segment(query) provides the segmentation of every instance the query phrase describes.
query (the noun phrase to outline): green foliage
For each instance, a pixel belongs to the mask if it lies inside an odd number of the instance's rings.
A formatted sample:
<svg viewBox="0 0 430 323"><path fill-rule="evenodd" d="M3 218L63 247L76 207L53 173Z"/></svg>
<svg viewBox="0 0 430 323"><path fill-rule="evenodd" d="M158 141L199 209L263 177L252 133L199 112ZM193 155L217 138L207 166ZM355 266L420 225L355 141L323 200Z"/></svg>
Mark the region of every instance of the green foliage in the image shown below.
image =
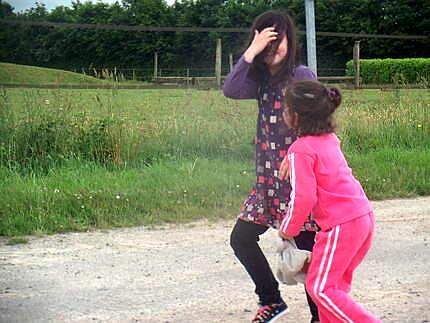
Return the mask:
<svg viewBox="0 0 430 323"><path fill-rule="evenodd" d="M225 63L230 52L237 58L243 51L248 35L233 33L169 33L74 29L42 27L15 26L0 24L0 60L14 63L70 69L86 67L104 68L123 67L148 68L152 67L154 51L159 52L159 63L162 68L193 67L208 67L213 65L215 50L215 38L222 37ZM150 0L140 1L128 0L112 4L75 1L70 7L59 6L49 12L43 4L38 3L30 10L20 13L14 13L8 3L0 0L0 15L9 19L25 19L44 21L78 23L159 26L240 27L250 27L254 18L268 9L286 9L295 17L299 29L305 30L304 0L276 0L272 1L254 0L214 0L178 1L169 6L164 0ZM427 0L412 1L408 0L354 1L332 0L316 0L316 30L320 31L400 35L404 34L429 36L430 24L430 7ZM378 58L426 57L430 51L430 38L422 40L363 39L361 51L363 57ZM347 60L351 58L354 39L335 37L317 37L318 66L323 69L332 67L343 68ZM328 73L322 69L320 75ZM301 42L306 43L303 36Z"/></svg>
<svg viewBox="0 0 430 323"><path fill-rule="evenodd" d="M5 2L2 0L0 0L0 18L6 18L12 16L13 16L13 8L9 3Z"/></svg>
<svg viewBox="0 0 430 323"><path fill-rule="evenodd" d="M12 89L1 92L0 117L0 196L0 235L12 236L36 233L49 233L140 224L188 221L204 217L209 218L230 217L235 214L255 179L254 168L255 102L228 100L218 91L176 90L131 90L117 91L33 90ZM375 199L424 195L430 194L430 152L428 144L430 140L430 92L422 90L400 90L394 91L361 90L344 92L344 102L337 117L339 125L337 133L341 139L343 148L354 173L363 185L369 197Z"/></svg>
<svg viewBox="0 0 430 323"><path fill-rule="evenodd" d="M90 117L86 114L73 111L75 103L71 102L70 98L63 101L61 97L42 99L33 92L25 92L20 112L15 110L7 94L4 91L0 101L0 166L23 173L45 173L70 159L80 159L97 162L107 166L114 165L121 166L121 144L123 133L121 120L116 120L111 117Z"/></svg>
<svg viewBox="0 0 430 323"><path fill-rule="evenodd" d="M179 222L188 221L204 217L213 219L228 216L236 211L239 202L247 192L252 182L253 172L244 172L245 167L251 168L251 162L245 164L239 161L209 160L203 158L193 160L161 161L152 165L139 168L110 171L94 163L71 162L54 169L46 176L24 176L0 168L0 173L3 184L0 188L0 192L5 198L0 203L0 235L10 236L37 233L49 233L86 230L93 228L105 228L139 224L152 225L167 222Z"/></svg>
<svg viewBox="0 0 430 323"><path fill-rule="evenodd" d="M7 243L5 244L7 245L11 245L24 244L28 243L28 240L24 238L20 237L14 237L10 239L9 239Z"/></svg>
<svg viewBox="0 0 430 323"><path fill-rule="evenodd" d="M430 58L409 58L407 59L366 59L360 60L360 76L364 84L406 84L411 83L418 84L422 83L423 85L428 84L430 77ZM347 75L354 75L353 60L347 62L346 67Z"/></svg>
<svg viewBox="0 0 430 323"><path fill-rule="evenodd" d="M399 148L383 147L370 151L364 154L356 151L352 152L347 152L346 156L355 176L360 180L364 187L368 196L373 200L390 198L395 197L413 197L421 195L428 195L430 191L430 181L426 180L430 175L430 154L429 150L419 150Z"/></svg>
<svg viewBox="0 0 430 323"><path fill-rule="evenodd" d="M96 161L104 165L108 165L112 163L116 165L121 165L121 154L122 126L121 122L112 118L104 118L90 121L86 126L79 129L80 134L74 144L77 153L81 155L84 159Z"/></svg>
<svg viewBox="0 0 430 323"><path fill-rule="evenodd" d="M430 133L429 123L430 117L430 94L424 90L420 91L403 90L382 92L378 90L370 90L362 91L351 91L351 96L345 99L338 117L339 121L339 134L342 139L344 149L350 152L367 153L383 149L411 150L416 151L421 150L425 151L429 148L427 144Z"/></svg>

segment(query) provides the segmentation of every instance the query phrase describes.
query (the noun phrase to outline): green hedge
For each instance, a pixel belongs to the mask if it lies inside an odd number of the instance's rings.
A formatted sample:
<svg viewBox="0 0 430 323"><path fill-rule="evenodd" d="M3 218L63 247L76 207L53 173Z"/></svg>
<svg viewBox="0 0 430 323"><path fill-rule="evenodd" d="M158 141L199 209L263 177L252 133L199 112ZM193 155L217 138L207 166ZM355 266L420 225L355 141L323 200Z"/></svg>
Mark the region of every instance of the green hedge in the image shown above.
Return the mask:
<svg viewBox="0 0 430 323"><path fill-rule="evenodd" d="M403 84L413 83L417 84L422 83L427 85L430 80L430 58L409 58L405 59L360 59L360 72L361 82L364 84L390 84L394 83ZM346 73L349 77L354 75L353 61L351 60L346 63Z"/></svg>

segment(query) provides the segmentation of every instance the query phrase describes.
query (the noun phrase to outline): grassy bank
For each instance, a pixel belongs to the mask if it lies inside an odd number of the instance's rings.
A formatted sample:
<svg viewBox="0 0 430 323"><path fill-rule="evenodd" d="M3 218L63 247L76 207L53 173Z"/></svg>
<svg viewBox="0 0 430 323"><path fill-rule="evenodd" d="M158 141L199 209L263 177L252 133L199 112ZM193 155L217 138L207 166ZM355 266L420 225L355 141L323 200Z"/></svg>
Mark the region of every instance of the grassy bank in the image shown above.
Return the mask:
<svg viewBox="0 0 430 323"><path fill-rule="evenodd" d="M24 90L12 89L2 92L0 109L0 178L2 182L0 208L0 234L8 236L35 233L48 233L139 224L186 221L203 217L214 218L234 216L253 182L253 144L255 129L256 105L251 101L234 101L226 99L217 91L177 90L121 90ZM382 92L378 90L345 92L345 102L338 115L339 135L351 167L372 199L414 196L430 194L430 128L430 92L423 90L403 90Z"/></svg>
<svg viewBox="0 0 430 323"><path fill-rule="evenodd" d="M14 83L37 84L77 84L81 83L88 84L108 84L107 81L88 76L78 73L55 69L32 66L23 65L7 63L0 63L0 83Z"/></svg>

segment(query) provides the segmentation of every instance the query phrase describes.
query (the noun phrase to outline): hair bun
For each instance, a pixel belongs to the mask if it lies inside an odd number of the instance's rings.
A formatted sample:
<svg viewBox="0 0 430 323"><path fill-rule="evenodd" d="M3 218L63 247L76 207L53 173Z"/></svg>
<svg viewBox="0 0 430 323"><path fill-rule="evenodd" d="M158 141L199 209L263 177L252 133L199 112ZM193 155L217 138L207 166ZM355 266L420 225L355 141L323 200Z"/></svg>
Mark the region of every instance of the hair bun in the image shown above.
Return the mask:
<svg viewBox="0 0 430 323"><path fill-rule="evenodd" d="M328 95L331 101L333 102L334 106L333 111L335 111L340 105L342 100L342 96L340 91L339 88L335 87L331 87L327 89Z"/></svg>

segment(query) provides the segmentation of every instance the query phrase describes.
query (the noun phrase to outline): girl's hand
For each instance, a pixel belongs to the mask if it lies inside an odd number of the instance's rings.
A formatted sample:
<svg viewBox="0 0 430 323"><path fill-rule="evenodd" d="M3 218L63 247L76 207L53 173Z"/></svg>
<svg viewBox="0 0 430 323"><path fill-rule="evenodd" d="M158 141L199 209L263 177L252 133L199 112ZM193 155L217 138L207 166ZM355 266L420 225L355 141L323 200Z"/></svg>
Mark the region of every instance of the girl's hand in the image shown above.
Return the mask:
<svg viewBox="0 0 430 323"><path fill-rule="evenodd" d="M255 57L263 51L271 41L278 39L277 38L278 33L275 31L275 27L268 27L259 32L255 29L255 34L253 40L251 44L245 52L244 55L244 60L251 64Z"/></svg>
<svg viewBox="0 0 430 323"><path fill-rule="evenodd" d="M280 230L279 229L278 234L282 239L291 240L293 239L293 237L285 234Z"/></svg>
<svg viewBox="0 0 430 323"><path fill-rule="evenodd" d="M289 164L288 157L286 156L281 163L279 171L279 175L278 176L280 180L284 180L288 179L289 175Z"/></svg>

